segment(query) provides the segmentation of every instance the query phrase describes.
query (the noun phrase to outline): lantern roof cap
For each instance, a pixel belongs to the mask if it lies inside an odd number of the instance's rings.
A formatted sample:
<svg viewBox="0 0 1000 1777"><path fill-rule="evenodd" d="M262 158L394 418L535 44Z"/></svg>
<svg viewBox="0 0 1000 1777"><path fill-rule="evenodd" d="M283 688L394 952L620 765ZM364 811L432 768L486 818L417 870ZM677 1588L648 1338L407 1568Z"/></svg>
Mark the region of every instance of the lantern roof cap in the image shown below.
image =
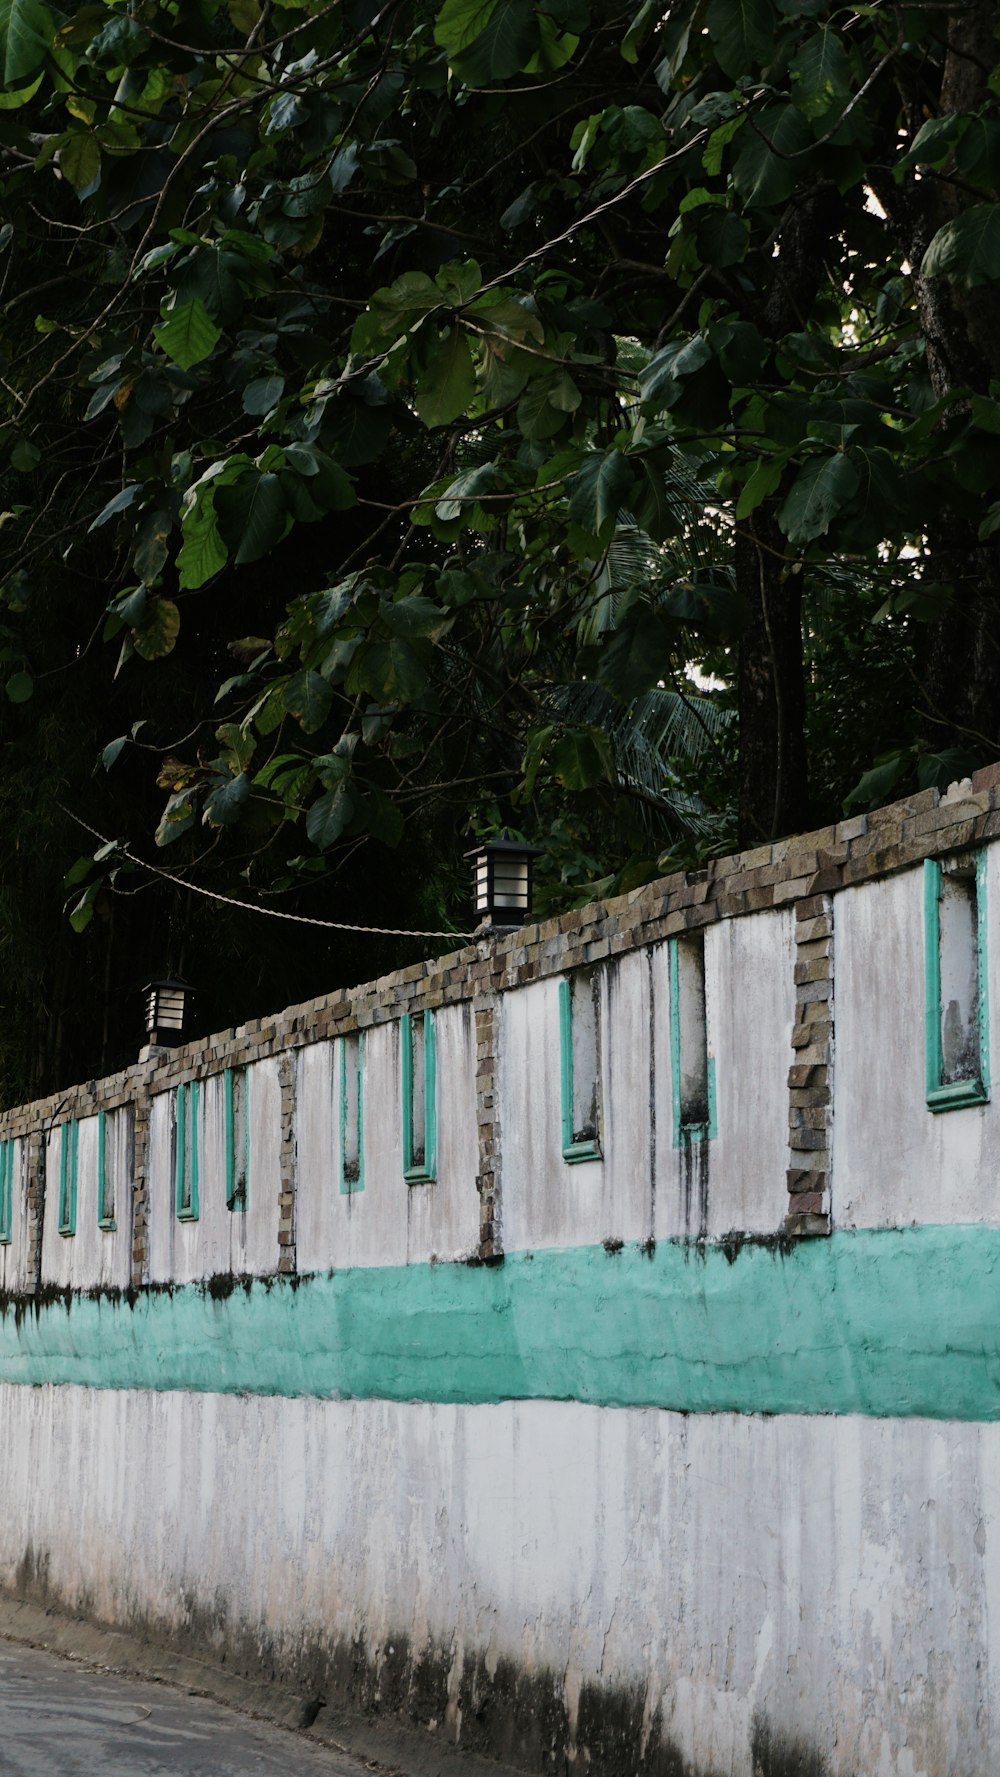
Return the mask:
<svg viewBox="0 0 1000 1777"><path fill-rule="evenodd" d="M148 992L154 989L168 989L179 990L189 994L197 991L191 984L175 977L160 977L148 982L142 991Z"/></svg>
<svg viewBox="0 0 1000 1777"><path fill-rule="evenodd" d="M485 851L501 851L516 852L524 856L534 856L541 855L543 848L515 840L501 839L483 840L463 855L467 857L474 857Z"/></svg>

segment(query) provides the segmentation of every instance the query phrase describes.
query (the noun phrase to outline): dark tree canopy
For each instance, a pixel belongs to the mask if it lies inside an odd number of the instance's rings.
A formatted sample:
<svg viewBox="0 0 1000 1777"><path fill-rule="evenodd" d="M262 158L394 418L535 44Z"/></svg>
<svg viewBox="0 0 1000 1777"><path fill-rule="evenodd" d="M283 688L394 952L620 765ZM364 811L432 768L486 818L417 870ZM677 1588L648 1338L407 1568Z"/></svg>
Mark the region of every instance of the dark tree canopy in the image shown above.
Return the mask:
<svg viewBox="0 0 1000 1777"><path fill-rule="evenodd" d="M106 1064L135 1047L120 1010L145 968L213 969L205 1018L219 1022L415 954L390 940L319 938L191 896L131 861L267 906L371 925L463 928L468 922L461 853L475 835L517 830L542 846L543 907L633 885L672 865L884 800L910 783L944 782L997 752L1000 723L1000 115L996 8L985 1L846 8L811 0L586 1L104 0L64 12L35 0L0 5L0 326L5 837L0 858L8 968L35 971L13 1013L38 1024L37 1053L7 1056L8 1090L25 1092L94 1062L65 984L76 969L101 1009ZM118 844L106 849L73 828L72 813ZM65 893L79 945L57 923Z"/></svg>

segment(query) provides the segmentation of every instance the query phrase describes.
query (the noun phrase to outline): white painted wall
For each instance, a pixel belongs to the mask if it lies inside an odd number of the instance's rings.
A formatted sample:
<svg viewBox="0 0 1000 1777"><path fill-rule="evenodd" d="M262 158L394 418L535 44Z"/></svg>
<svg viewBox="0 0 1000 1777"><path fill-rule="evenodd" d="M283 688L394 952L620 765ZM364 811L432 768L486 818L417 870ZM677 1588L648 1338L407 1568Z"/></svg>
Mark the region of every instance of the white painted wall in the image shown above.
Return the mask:
<svg viewBox="0 0 1000 1777"><path fill-rule="evenodd" d="M454 1661L511 1658L530 1676L545 1663L571 1712L585 1682L638 1688L691 1768L749 1777L755 1719L818 1750L831 1777L994 1777L1000 1728L1000 1653L991 1646L1000 1618L1000 1426L841 1418L690 1416L536 1402L477 1408L0 1387L0 1498L19 1501L17 1513L0 1512L0 1585L9 1587L28 1543L58 1597L110 1622L152 1619L179 1629L198 1607L272 1641L287 1655L313 1640L347 1647L358 1636L375 1655L398 1635L451 1651ZM58 1488L35 1485L46 1469L60 1476Z"/></svg>
<svg viewBox="0 0 1000 1777"><path fill-rule="evenodd" d="M163 1093L153 1099L150 1126L149 1177L149 1274L152 1281L190 1281L218 1274L261 1275L277 1270L280 1180L281 1103L277 1059L255 1063L247 1069L250 1147L246 1210L234 1211L227 1208L224 1091L223 1074L201 1082L199 1128L199 1217L197 1221L182 1220L175 1214L175 1182L171 1159L174 1093Z"/></svg>
<svg viewBox="0 0 1000 1777"><path fill-rule="evenodd" d="M478 1150L475 1027L471 1004L442 1009L434 1014L437 1086L437 1177L434 1182L408 1185L403 1175L400 1022L392 1021L365 1030L363 1042L364 1187L342 1194L339 1173L339 1040L300 1049L297 1059L297 1263L302 1272L347 1266L387 1265L466 1257L477 1251L479 1242Z"/></svg>
<svg viewBox="0 0 1000 1777"><path fill-rule="evenodd" d="M59 1213L62 1124L57 1124L46 1136L46 1188L41 1265L42 1283L85 1290L99 1286L127 1287L131 1278L132 1213L132 1147L129 1111L119 1110L105 1115L105 1164L112 1184L116 1226L112 1231L99 1227L98 1115L80 1119L77 1126L77 1198L75 1235L62 1235L59 1231Z"/></svg>
<svg viewBox="0 0 1000 1777"><path fill-rule="evenodd" d="M703 1235L715 1237L734 1230L772 1234L782 1225L787 1206L788 1129L787 1080L794 1009L794 915L789 911L771 911L710 927L705 934L705 985L709 1054L714 1057L718 1135L705 1146L675 1146L668 951L666 943L601 966L603 1160L567 1163L561 1153L559 983L554 978L510 993L502 1001L499 1078L503 1180L502 1230L505 1250Z"/></svg>
<svg viewBox="0 0 1000 1777"><path fill-rule="evenodd" d="M892 1226L914 1223L1000 1222L1000 1123L996 1102L934 1113L925 1103L925 1036L923 874L919 867L895 877L846 889L835 900L835 1026L833 1202L834 1223L839 1227ZM987 914L990 986L990 1049L995 1080L1000 1077L1000 847L992 845L987 854Z"/></svg>

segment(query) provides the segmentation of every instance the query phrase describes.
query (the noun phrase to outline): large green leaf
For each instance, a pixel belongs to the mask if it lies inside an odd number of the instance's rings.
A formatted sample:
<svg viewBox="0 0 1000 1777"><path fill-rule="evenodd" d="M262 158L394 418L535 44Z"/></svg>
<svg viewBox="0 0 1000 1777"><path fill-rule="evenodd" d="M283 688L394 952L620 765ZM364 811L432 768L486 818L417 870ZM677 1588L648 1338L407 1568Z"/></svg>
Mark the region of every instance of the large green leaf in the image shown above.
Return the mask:
<svg viewBox="0 0 1000 1777"><path fill-rule="evenodd" d="M22 86L37 72L53 42L54 32L52 17L47 7L38 0L0 0L0 69L3 87L14 88Z"/></svg>
<svg viewBox="0 0 1000 1777"><path fill-rule="evenodd" d="M219 532L214 505L214 489L210 484L198 491L197 499L183 512L182 523L183 545L176 559L180 589L198 589L224 566L228 558L228 552Z"/></svg>
<svg viewBox="0 0 1000 1777"><path fill-rule="evenodd" d="M180 627L180 615L177 605L171 600L159 596L148 600L145 617L141 626L133 631L133 641L136 652L145 659L152 660L163 658L173 650Z"/></svg>
<svg viewBox="0 0 1000 1777"><path fill-rule="evenodd" d="M712 358L712 350L704 336L697 334L689 339L671 342L654 355L639 375L639 393L643 402L669 409L683 392L681 379L693 374Z"/></svg>
<svg viewBox="0 0 1000 1777"><path fill-rule="evenodd" d="M833 520L855 493L859 485L859 472L844 454L838 453L829 457L817 457L810 460L800 472L784 501L778 515L779 525L792 544L800 546L825 534Z"/></svg>
<svg viewBox="0 0 1000 1777"><path fill-rule="evenodd" d="M299 723L306 733L314 732L322 725L331 707L333 695L331 687L321 675L312 671L304 670L294 675L287 685L284 694L284 707Z"/></svg>
<svg viewBox="0 0 1000 1777"><path fill-rule="evenodd" d="M785 201L805 176L804 152L813 143L813 135L807 120L795 105L770 106L755 120L753 128L745 128L741 133L733 164L733 178L738 192L752 206L772 207Z"/></svg>
<svg viewBox="0 0 1000 1777"><path fill-rule="evenodd" d="M633 619L615 633L601 653L597 674L601 684L621 699L628 700L659 683L669 672L674 656L678 633L677 629L646 606L642 606Z"/></svg>
<svg viewBox="0 0 1000 1777"><path fill-rule="evenodd" d="M612 780L614 776L614 762L609 742L603 730L595 726L571 729L550 750L550 765L554 776L563 787L572 791L588 789L599 782Z"/></svg>
<svg viewBox="0 0 1000 1777"><path fill-rule="evenodd" d="M1000 203L975 205L949 221L935 234L925 252L920 268L922 277L945 276L966 289L1000 280Z"/></svg>
<svg viewBox="0 0 1000 1777"><path fill-rule="evenodd" d="M770 0L711 0L707 14L707 26L719 64L732 79L757 71L771 60L775 51L775 12Z"/></svg>
<svg viewBox="0 0 1000 1777"><path fill-rule="evenodd" d="M221 778L216 787L212 789L206 800L203 813L203 824L219 827L235 823L239 818L243 808L250 795L250 779L243 771L234 777Z"/></svg>
<svg viewBox="0 0 1000 1777"><path fill-rule="evenodd" d="M527 66L540 41L533 0L446 0L435 28L435 40L446 52L450 61L465 82L472 86L485 86L504 80Z"/></svg>
<svg viewBox="0 0 1000 1777"><path fill-rule="evenodd" d="M605 453L591 452L584 457L579 470L568 483L568 509L571 520L591 536L604 539L617 521L619 510L629 502L634 486L631 469L625 457L618 450Z"/></svg>
<svg viewBox="0 0 1000 1777"><path fill-rule="evenodd" d="M359 650L351 664L344 684L349 695L354 695L365 690L382 704L415 702L422 694L428 679L426 664L428 644L393 636L386 640L372 642Z"/></svg>
<svg viewBox="0 0 1000 1777"><path fill-rule="evenodd" d="M184 370L190 369L210 356L221 336L221 331L214 323L201 300L196 298L179 307L168 310L160 324L153 329L154 336L163 351Z"/></svg>
<svg viewBox="0 0 1000 1777"><path fill-rule="evenodd" d="M414 406L424 424L433 427L449 424L465 412L475 393L475 375L473 361L467 337L459 327L452 327L448 334L436 341L422 362L415 383Z"/></svg>
<svg viewBox="0 0 1000 1777"><path fill-rule="evenodd" d="M219 527L224 541L234 553L235 565L243 565L259 560L271 550L284 534L288 518L285 496L278 474L253 471L242 476L231 486L218 488L215 498Z"/></svg>
<svg viewBox="0 0 1000 1777"><path fill-rule="evenodd" d="M97 137L88 131L82 130L71 134L60 152L60 170L78 193L93 185L100 175L101 167L101 150Z"/></svg>
<svg viewBox="0 0 1000 1777"><path fill-rule="evenodd" d="M326 849L333 845L353 817L355 806L353 795L348 788L342 786L335 789L327 791L313 803L307 814L306 829L310 840L321 849Z"/></svg>
<svg viewBox="0 0 1000 1777"><path fill-rule="evenodd" d="M832 108L844 104L850 92L850 64L839 34L832 29L823 29L808 39L792 60L790 70L793 82L793 101L809 121L826 117Z"/></svg>

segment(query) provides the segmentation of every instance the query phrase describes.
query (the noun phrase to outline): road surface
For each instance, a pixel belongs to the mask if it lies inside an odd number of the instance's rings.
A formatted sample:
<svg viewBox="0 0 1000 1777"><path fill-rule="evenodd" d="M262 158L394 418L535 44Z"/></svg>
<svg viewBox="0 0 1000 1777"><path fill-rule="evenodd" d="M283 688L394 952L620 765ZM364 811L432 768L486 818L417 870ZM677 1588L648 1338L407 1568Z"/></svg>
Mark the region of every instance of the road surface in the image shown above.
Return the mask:
<svg viewBox="0 0 1000 1777"><path fill-rule="evenodd" d="M371 1767L311 1744L291 1732L246 1718L218 1703L171 1687L110 1675L26 1646L0 1639L0 1777L226 1777L370 1777Z"/></svg>

